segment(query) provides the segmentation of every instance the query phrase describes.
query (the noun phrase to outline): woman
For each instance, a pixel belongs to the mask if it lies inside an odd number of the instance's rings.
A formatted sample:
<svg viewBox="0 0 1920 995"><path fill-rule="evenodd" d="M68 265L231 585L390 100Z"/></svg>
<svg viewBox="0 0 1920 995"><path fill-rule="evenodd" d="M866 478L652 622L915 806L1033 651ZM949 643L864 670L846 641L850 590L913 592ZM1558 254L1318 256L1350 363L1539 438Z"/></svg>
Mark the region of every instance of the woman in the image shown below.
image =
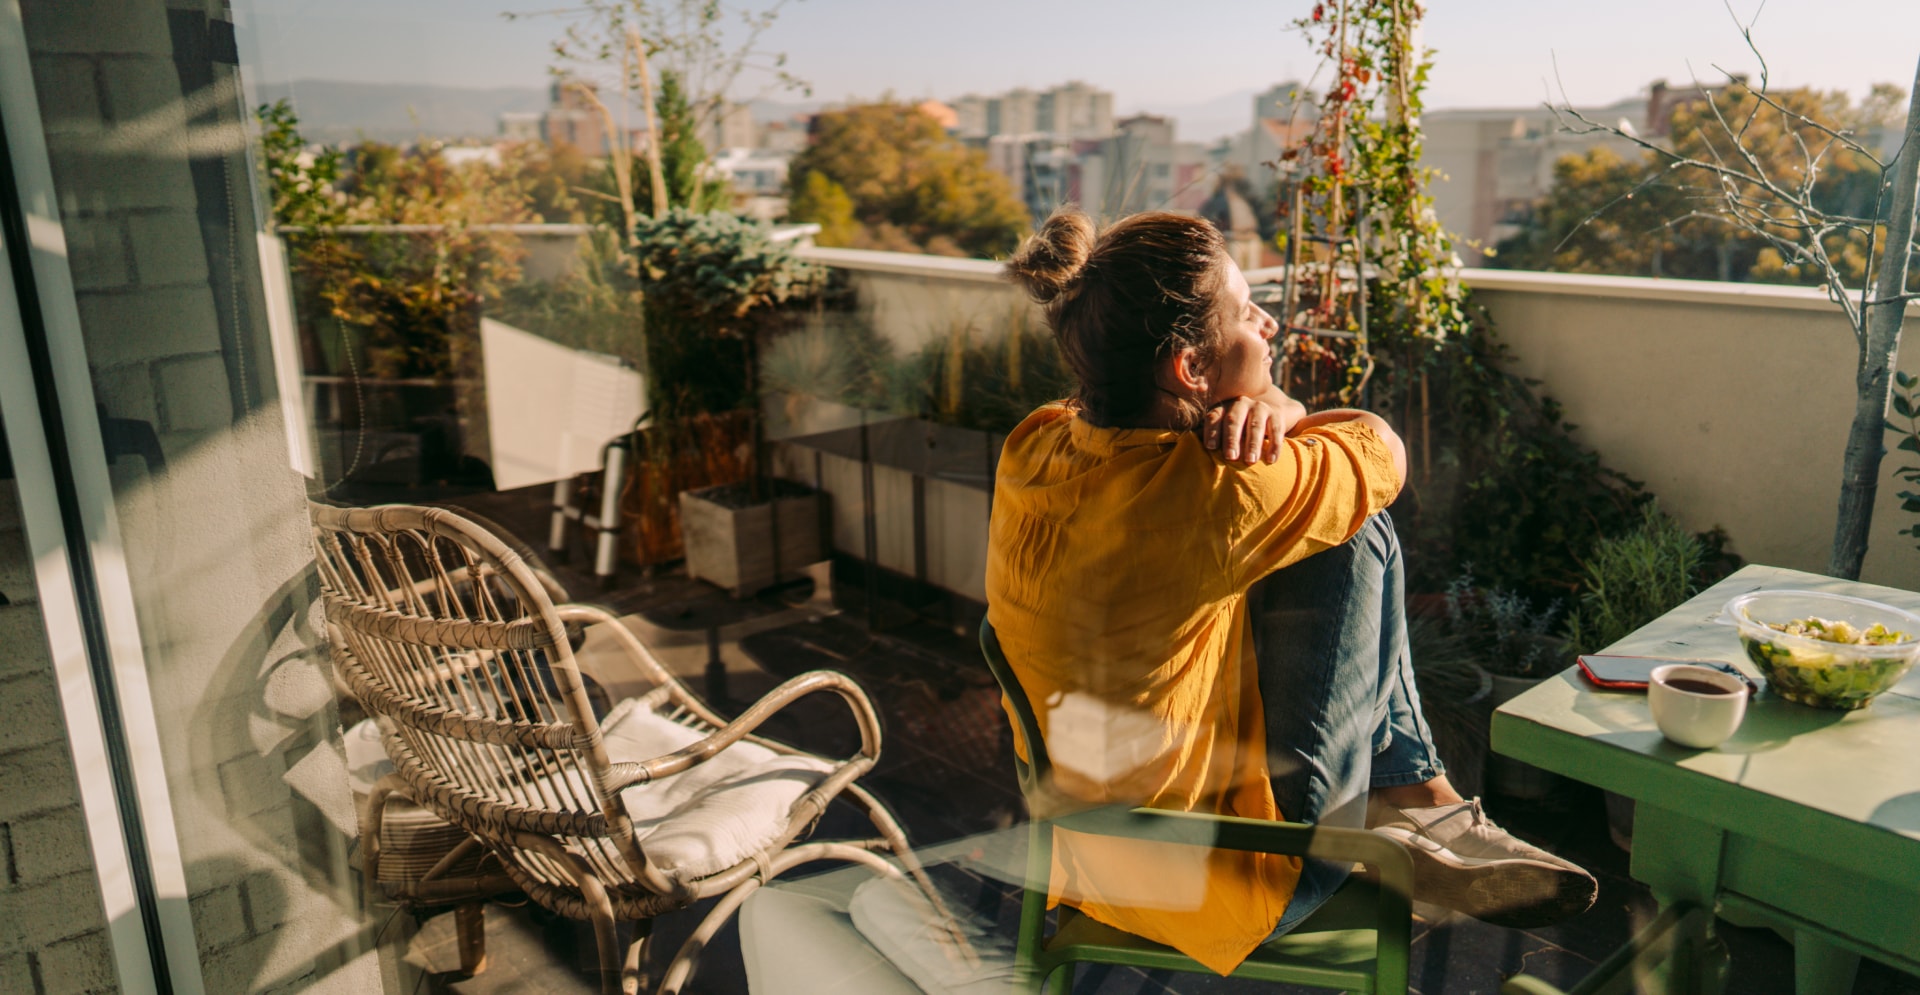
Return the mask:
<svg viewBox="0 0 1920 995"><path fill-rule="evenodd" d="M1407 654L1399 548L1385 511L1405 478L1405 447L1382 418L1354 409L1307 413L1271 382L1275 321L1251 302L1248 286L1208 222L1167 212L1134 215L1097 234L1085 214L1057 212L1006 267L1041 305L1079 385L1074 399L1037 410L1008 436L997 476L987 568L988 615L1008 660L1036 707L1056 770L1055 791L1066 804L1120 802L1261 818L1374 827L1401 840L1415 858L1418 897L1509 925L1543 924L1586 909L1596 889L1590 874L1501 832L1448 783L1420 711ZM1051 892L1099 921L1172 946L1225 974L1260 943L1296 924L1343 881L1348 868L1292 858L1084 836L1060 832Z"/></svg>

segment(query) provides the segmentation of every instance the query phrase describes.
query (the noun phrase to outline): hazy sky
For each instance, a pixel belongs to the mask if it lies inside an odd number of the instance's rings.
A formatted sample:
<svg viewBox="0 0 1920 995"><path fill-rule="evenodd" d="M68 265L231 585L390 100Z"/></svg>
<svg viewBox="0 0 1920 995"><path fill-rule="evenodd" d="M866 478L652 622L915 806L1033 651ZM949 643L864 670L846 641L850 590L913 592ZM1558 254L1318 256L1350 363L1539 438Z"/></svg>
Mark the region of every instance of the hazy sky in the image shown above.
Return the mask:
<svg viewBox="0 0 1920 995"><path fill-rule="evenodd" d="M812 82L816 100L882 95L943 97L1082 79L1115 92L1117 112L1191 104L1311 73L1316 59L1288 23L1311 7L1306 0L793 0L763 46L787 54L791 71ZM1737 70L1755 69L1723 0L1430 0L1424 42L1439 51L1429 91L1429 107L1534 105L1544 98L1556 70L1572 101L1602 103L1638 92L1653 78L1718 80L1715 63ZM539 0L515 8L494 0L236 0L237 17L250 38L255 80L336 79L480 87L542 85L557 22L549 17L506 22L497 11L545 9ZM1920 53L1920 0L1771 0L1754 30L1778 85L1811 85L1861 92L1874 81L1911 83ZM1743 21L1759 6L1752 0L1731 0Z"/></svg>

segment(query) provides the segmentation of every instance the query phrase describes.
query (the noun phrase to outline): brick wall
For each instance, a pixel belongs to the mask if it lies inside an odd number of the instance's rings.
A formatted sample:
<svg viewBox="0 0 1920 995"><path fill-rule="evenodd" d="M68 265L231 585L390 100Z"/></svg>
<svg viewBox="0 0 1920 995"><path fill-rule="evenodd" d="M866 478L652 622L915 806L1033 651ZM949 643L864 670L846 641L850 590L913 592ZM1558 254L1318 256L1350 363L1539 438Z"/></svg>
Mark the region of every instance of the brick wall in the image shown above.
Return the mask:
<svg viewBox="0 0 1920 995"><path fill-rule="evenodd" d="M88 850L75 773L67 744L35 587L19 518L16 489L12 480L0 480L0 693L0 714L9 717L0 727L0 992L16 995L117 990L105 938L105 918Z"/></svg>
<svg viewBox="0 0 1920 995"><path fill-rule="evenodd" d="M96 399L109 417L147 423L159 438L165 469L133 456L110 458L115 510L123 539L201 965L209 992L381 992L384 986L351 856L353 815L314 608L303 480L289 468L282 417L273 390L254 239L253 203L232 68L218 54L219 0L25 0L22 8ZM0 782L0 852L8 853L0 903L40 889L90 887L92 873L72 803L72 779L46 666L0 662L0 714L29 716L29 722L0 724L0 776L37 784L47 803L14 814L20 794ZM22 917L0 904L0 992L83 992L113 985L109 955L97 921L99 900L68 897L51 916ZM0 624L37 631L39 621L8 609ZM7 583L8 544L0 530L0 586ZM64 917L73 924L42 928L37 920Z"/></svg>

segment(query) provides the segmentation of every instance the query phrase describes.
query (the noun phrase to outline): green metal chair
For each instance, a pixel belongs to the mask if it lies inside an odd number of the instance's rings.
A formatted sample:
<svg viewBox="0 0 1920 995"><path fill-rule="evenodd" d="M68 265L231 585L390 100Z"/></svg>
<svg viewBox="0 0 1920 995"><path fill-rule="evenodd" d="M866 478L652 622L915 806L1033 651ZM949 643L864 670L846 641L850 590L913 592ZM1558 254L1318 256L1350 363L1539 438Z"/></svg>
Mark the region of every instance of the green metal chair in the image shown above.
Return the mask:
<svg viewBox="0 0 1920 995"><path fill-rule="evenodd" d="M1016 991L1036 995L1050 979L1057 994L1070 991L1075 963L1096 963L1195 973L1212 973L1205 966L1174 949L1113 928L1062 905L1057 930L1047 935L1047 902L1054 827L1086 833L1240 850L1363 862L1378 873L1378 884L1352 879L1309 918L1287 934L1256 949L1231 976L1377 995L1403 995L1407 991L1411 926L1410 894L1413 874L1411 860L1398 843L1370 831L1143 808L1104 807L1031 823L1026 876L1016 951ZM983 619L980 638L987 662L1010 704L1030 759L1015 764L1021 787L1030 800L1040 795L1051 768L1031 703L1006 662L992 627Z"/></svg>
<svg viewBox="0 0 1920 995"><path fill-rule="evenodd" d="M1724 945L1712 935L1713 913L1691 902L1678 902L1668 906L1650 924L1568 992L1541 980L1521 973L1507 980L1500 989L1501 995L1627 995L1638 992L1655 992L1682 995L1714 993L1724 990L1727 959Z"/></svg>

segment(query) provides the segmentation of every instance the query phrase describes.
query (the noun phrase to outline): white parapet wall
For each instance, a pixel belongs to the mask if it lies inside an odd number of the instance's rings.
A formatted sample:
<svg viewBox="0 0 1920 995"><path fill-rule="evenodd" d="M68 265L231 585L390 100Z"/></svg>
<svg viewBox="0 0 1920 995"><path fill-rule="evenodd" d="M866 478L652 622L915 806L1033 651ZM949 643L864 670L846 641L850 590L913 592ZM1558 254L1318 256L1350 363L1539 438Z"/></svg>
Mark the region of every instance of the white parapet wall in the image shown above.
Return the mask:
<svg viewBox="0 0 1920 995"><path fill-rule="evenodd" d="M1842 456L1854 406L1855 341L1838 309L1815 289L1742 284L1471 269L1462 274L1512 350L1514 372L1540 382L1537 389L1559 401L1579 440L1597 450L1606 464L1642 481L1668 511L1691 529L1725 528L1734 551L1753 562L1819 572L1825 570L1836 518ZM1000 276L998 263L859 250L808 248L804 255L848 272L877 329L906 355L958 320L990 329L1026 299ZM1862 580L1920 590L1920 548L1899 530L1920 520L1901 510L1894 469L1907 464L1890 436ZM836 535L838 548L858 554L856 533ZM1920 374L1920 360L1906 358L1899 368Z"/></svg>
<svg viewBox="0 0 1920 995"><path fill-rule="evenodd" d="M1855 404L1856 342L1840 310L1815 289L1729 283L1474 270L1465 276L1514 353L1514 372L1541 381L1540 389L1561 402L1581 441L1595 448L1609 465L1643 482L1689 528L1724 527L1736 552L1753 562L1819 572L1826 570L1835 525L1842 461ZM1862 580L1903 588L1920 588L1920 549L1898 530L1920 520L1901 510L1894 470L1906 462L1890 436ZM1910 355L1898 368L1920 370Z"/></svg>

